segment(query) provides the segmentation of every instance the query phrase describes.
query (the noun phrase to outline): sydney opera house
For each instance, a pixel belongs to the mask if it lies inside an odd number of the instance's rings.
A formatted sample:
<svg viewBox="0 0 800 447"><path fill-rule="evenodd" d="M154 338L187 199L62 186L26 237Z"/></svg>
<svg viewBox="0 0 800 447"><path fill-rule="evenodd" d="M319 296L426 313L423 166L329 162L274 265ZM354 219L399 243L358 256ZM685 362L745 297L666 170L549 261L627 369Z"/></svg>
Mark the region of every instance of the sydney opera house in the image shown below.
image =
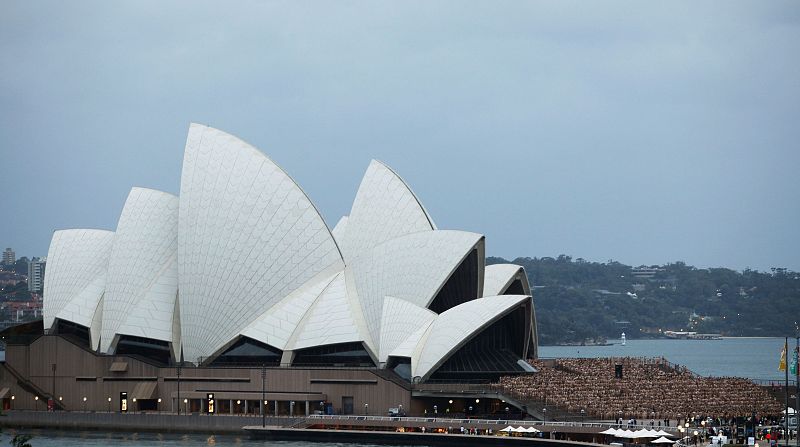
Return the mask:
<svg viewBox="0 0 800 447"><path fill-rule="evenodd" d="M179 196L138 186L130 191L115 230L75 229L55 231L50 244L44 290L44 320L4 331L7 358L0 369L0 392L5 408L34 408L46 399L60 409L127 410L129 400L140 410L205 412L209 393L214 393L219 413L306 413L313 411L378 414L396 406L420 413L457 405L447 396L430 396L424 384L494 380L500 375L532 373L526 360L537 356L536 322L530 287L522 267L514 265L485 265L484 236L467 231L439 229L409 186L388 166L372 160L363 178L350 211L331 231L311 200L286 172L254 147L215 128L192 124L186 142Z"/></svg>

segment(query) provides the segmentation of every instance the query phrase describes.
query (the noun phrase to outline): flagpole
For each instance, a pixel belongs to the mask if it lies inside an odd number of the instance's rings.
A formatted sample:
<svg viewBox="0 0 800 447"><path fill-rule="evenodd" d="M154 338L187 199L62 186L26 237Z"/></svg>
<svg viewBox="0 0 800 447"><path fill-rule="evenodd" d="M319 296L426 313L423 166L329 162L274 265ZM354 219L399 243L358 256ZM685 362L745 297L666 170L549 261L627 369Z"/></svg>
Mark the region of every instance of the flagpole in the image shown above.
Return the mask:
<svg viewBox="0 0 800 447"><path fill-rule="evenodd" d="M796 399L795 406L795 415L796 429L795 436L796 446L800 447L800 332L797 332L795 359L795 372L796 376L795 387L795 395ZM787 413L787 421L789 416Z"/></svg>
<svg viewBox="0 0 800 447"><path fill-rule="evenodd" d="M789 429L789 384L788 380L789 366L788 339L788 335L785 339L785 347L784 345L785 359L784 369L785 375L785 434L786 444L788 447Z"/></svg>

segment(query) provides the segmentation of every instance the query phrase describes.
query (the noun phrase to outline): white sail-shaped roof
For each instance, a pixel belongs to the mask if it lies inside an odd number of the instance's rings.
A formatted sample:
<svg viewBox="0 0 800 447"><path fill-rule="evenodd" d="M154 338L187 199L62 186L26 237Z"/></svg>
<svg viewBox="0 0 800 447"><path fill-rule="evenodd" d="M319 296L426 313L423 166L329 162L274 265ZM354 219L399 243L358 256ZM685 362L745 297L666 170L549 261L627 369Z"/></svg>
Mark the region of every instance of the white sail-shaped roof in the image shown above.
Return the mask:
<svg viewBox="0 0 800 447"><path fill-rule="evenodd" d="M173 316L178 285L177 264L178 198L168 193L144 188L133 188L129 194L120 217L109 261L105 297L103 303L103 314L101 351L110 352L116 335L129 335L173 342Z"/></svg>
<svg viewBox="0 0 800 447"><path fill-rule="evenodd" d="M240 334L282 350L287 349L287 344L303 318L320 295L334 279L338 278L341 272L327 275L321 280L312 280L307 284L297 289L277 304L273 306L241 332Z"/></svg>
<svg viewBox="0 0 800 447"><path fill-rule="evenodd" d="M361 256L346 267L352 271L358 296L364 311L364 316L372 341L380 346L380 326L382 319L385 297L390 296L406 300L420 307L427 308L438 292L465 257L483 241L483 235L468 232L451 230L431 230L398 237L377 246L367 255ZM352 228L352 217L347 228Z"/></svg>
<svg viewBox="0 0 800 447"><path fill-rule="evenodd" d="M424 324L409 334L402 343L389 353L389 357L407 357L411 359L418 359L420 351L425 344L420 341L427 339L428 334L435 319L433 319Z"/></svg>
<svg viewBox="0 0 800 447"><path fill-rule="evenodd" d="M328 228L316 209L296 183L270 159L250 145L228 134L206 126L192 124L189 129L181 177L178 246L178 262L182 340L185 358L191 360L209 355L227 343L265 311L321 272L332 268L341 269L343 263L337 246Z"/></svg>
<svg viewBox="0 0 800 447"><path fill-rule="evenodd" d="M436 229L435 225L421 203L405 182L393 171L381 162L373 160L366 171L358 190L341 239L336 239L340 243L343 255L348 262L368 253L373 248L386 241L411 233Z"/></svg>
<svg viewBox="0 0 800 447"><path fill-rule="evenodd" d="M523 286L523 290L526 295L531 293L525 272L522 266L511 264L494 264L485 266L484 284L482 296L492 296L504 294L510 285L516 280L520 280Z"/></svg>
<svg viewBox="0 0 800 447"><path fill-rule="evenodd" d="M422 327L426 327L436 318L436 314L424 307L419 306L409 301L388 296L384 299L382 315L379 358L379 362L386 362L389 356L393 352L412 334Z"/></svg>
<svg viewBox="0 0 800 447"><path fill-rule="evenodd" d="M292 338L291 349L295 350L318 346L352 342L361 342L365 340L364 334L357 324L356 311L348 299L344 273L340 273L323 291L304 317Z"/></svg>
<svg viewBox="0 0 800 447"><path fill-rule="evenodd" d="M424 379L438 368L444 361L472 338L503 316L530 300L530 296L514 295L503 295L505 296L486 297L461 304L438 315L425 338L420 342L425 344L419 354L418 358L412 358L412 373L413 377L420 376ZM520 334L522 338L528 334Z"/></svg>
<svg viewBox="0 0 800 447"><path fill-rule="evenodd" d="M56 230L51 241L48 253L48 264L43 294L46 298L43 304L43 323L45 328L51 328L56 318L65 320L90 328L91 346L96 349L100 337L99 324L93 321L105 288L107 266L115 233L109 231L88 229Z"/></svg>
<svg viewBox="0 0 800 447"><path fill-rule="evenodd" d="M187 137L179 197L144 188L132 188L120 217L116 233L99 230L67 230L53 233L45 281L44 326L50 329L58 318L89 328L91 346L112 354L121 336L134 336L170 342L174 359L207 364L230 348L250 344L246 337L269 346L271 362L280 349L284 363L296 351L319 346L361 342L372 359L382 366L392 357L410 357L414 375L426 378L470 339L529 297L501 295L520 291L513 281L522 281L522 292L531 293L524 270L517 266L484 266L484 236L464 231L438 230L417 197L397 174L379 161L370 162L349 215L342 218L331 232L305 193L282 169L255 148L225 132L192 123ZM536 353L535 316L531 307L530 318L511 318L516 331L530 332L533 345L514 343L513 351Z"/></svg>
<svg viewBox="0 0 800 447"><path fill-rule="evenodd" d="M342 216L335 226L331 231L332 234L337 243L340 243L345 234L348 220L348 216Z"/></svg>
<svg viewBox="0 0 800 447"><path fill-rule="evenodd" d="M518 279L521 283L523 293L528 295L532 294L530 285L525 271L523 267L515 264L495 264L485 266L483 296L489 296L506 294L510 286ZM538 357L538 336L537 327L535 319L535 310L532 305L531 312L531 334L529 355L532 359Z"/></svg>

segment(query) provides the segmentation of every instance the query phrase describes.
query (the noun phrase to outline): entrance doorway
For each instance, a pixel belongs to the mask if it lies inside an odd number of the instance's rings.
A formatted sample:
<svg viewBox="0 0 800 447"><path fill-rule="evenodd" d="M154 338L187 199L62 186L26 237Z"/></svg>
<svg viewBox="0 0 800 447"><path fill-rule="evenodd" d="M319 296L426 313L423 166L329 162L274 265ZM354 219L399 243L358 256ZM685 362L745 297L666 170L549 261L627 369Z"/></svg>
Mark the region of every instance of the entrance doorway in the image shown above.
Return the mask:
<svg viewBox="0 0 800 447"><path fill-rule="evenodd" d="M342 396L342 414L348 415L353 414L354 405L353 402L353 397L351 396Z"/></svg>

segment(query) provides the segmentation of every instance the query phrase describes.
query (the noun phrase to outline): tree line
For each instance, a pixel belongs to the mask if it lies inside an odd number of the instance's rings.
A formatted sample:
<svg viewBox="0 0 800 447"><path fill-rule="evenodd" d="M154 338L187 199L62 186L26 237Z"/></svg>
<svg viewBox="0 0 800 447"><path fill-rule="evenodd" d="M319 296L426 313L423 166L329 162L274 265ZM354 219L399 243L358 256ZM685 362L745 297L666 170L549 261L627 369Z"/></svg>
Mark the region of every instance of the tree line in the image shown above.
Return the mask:
<svg viewBox="0 0 800 447"><path fill-rule="evenodd" d="M741 272L725 268L700 269L678 262L657 266L632 267L612 260L605 262L592 262L564 255L558 257L518 258L511 261L494 257L487 258L487 265L510 262L524 267L533 290L540 344L588 343L601 342L608 338L618 338L623 330L628 338L662 337L664 331L694 331L700 333L716 333L726 336L794 336L800 322L800 274L784 268L774 268L767 272L748 269Z"/></svg>

